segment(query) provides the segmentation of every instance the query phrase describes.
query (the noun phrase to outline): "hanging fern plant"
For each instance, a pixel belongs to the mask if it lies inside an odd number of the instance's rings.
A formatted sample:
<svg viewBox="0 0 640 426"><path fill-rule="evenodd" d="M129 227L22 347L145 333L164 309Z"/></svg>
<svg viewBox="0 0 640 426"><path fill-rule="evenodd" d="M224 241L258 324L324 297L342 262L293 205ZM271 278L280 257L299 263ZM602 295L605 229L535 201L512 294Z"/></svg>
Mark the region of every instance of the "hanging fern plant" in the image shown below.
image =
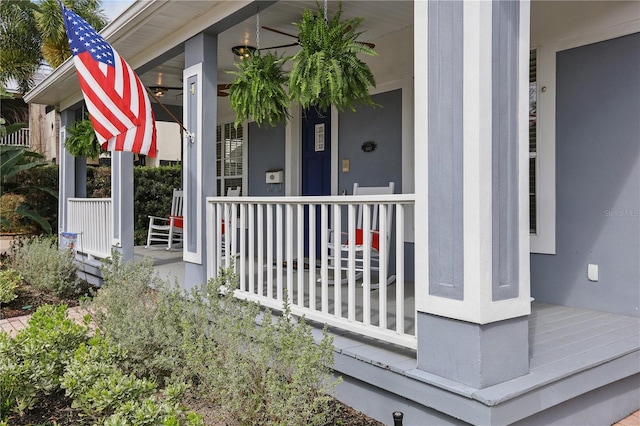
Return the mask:
<svg viewBox="0 0 640 426"><path fill-rule="evenodd" d="M324 112L334 104L340 111L349 108L355 111L355 104L374 105L369 93L369 87L375 87L375 79L368 65L358 58L357 54L378 55L371 47L356 40L363 33L356 30L363 18L357 18L341 21L342 6L331 20L325 20L322 8L318 3L318 10L315 14L309 10L304 11L301 21L295 25L299 28L299 42L302 48L293 58L293 67L290 74L289 85L290 96L305 108L315 107Z"/></svg>
<svg viewBox="0 0 640 426"><path fill-rule="evenodd" d="M73 123L68 131L70 136L65 140L65 147L73 156L80 157L94 158L99 156L101 152L101 148L99 144L92 124L90 119L84 119Z"/></svg>
<svg viewBox="0 0 640 426"><path fill-rule="evenodd" d="M285 90L288 78L282 67L288 58L270 53L263 56L257 52L235 64L238 70L230 72L235 78L229 90L231 106L236 113L235 126L252 117L259 126L265 123L272 127L289 117L289 98Z"/></svg>

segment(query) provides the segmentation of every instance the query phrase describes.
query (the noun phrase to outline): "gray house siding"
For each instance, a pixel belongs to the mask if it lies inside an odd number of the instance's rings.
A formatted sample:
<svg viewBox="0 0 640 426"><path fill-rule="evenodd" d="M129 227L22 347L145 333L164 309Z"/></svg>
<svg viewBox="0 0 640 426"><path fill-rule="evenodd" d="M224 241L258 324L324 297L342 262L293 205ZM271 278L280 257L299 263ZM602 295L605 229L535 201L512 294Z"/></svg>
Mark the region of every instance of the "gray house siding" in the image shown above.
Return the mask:
<svg viewBox="0 0 640 426"><path fill-rule="evenodd" d="M340 165L343 159L349 159L350 165L350 172L342 172L339 166L338 187L340 192L344 191L348 194L352 194L354 182L364 186L385 186L391 181L395 182L395 193L402 193L402 91L400 89L371 96L378 107L358 106L356 112L346 111L339 114L339 145L338 149ZM371 152L363 152L362 144L369 141L376 142L376 149Z"/></svg>
<svg viewBox="0 0 640 426"><path fill-rule="evenodd" d="M557 53L557 112L556 255L531 255L531 295L538 300L639 317L640 289L640 51L640 32L631 35ZM587 264L599 265L599 278L598 282L588 281Z"/></svg>
<svg viewBox="0 0 640 426"><path fill-rule="evenodd" d="M250 122L247 127L248 165L247 173L248 191L247 195L252 196L285 196L285 190L284 183L278 186L271 187L266 182L264 173L268 170L285 168L285 122L281 123L274 127L260 127L254 122Z"/></svg>

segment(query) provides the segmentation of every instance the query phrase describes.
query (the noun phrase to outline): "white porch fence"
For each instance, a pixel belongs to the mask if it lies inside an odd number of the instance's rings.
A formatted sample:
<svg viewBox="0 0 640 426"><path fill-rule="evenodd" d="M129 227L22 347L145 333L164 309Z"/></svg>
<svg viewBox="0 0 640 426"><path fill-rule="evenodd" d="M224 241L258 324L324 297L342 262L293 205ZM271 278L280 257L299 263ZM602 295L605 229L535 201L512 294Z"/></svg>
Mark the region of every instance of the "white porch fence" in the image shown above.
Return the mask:
<svg viewBox="0 0 640 426"><path fill-rule="evenodd" d="M15 132L5 136L5 137L0 138L0 145L20 146L28 148L30 147L30 133L28 128L23 128Z"/></svg>
<svg viewBox="0 0 640 426"><path fill-rule="evenodd" d="M239 286L235 297L252 300L276 310L282 310L284 295L287 294L292 313L345 330L411 348L416 348L415 323L415 298L405 296L406 283L404 270L405 260L405 228L406 208L414 204L414 194L317 197L207 197L208 233L206 237L209 270L207 275L212 278L219 273L220 268L233 263L239 279ZM349 241L355 241L358 205L364 212L364 230L370 227L369 216L378 205L379 235L390 235L389 239L381 237L377 243L377 253L373 253L370 237L365 233L359 266L356 259L356 249L342 240L342 260L332 261L329 247L334 243L332 230L342 231ZM391 252L395 258L395 272L391 274L386 260ZM371 260L374 254L380 255L379 270L373 271ZM394 275L395 279L388 286L386 277ZM394 229L387 229L389 222ZM386 219L392 214L393 221Z"/></svg>
<svg viewBox="0 0 640 426"><path fill-rule="evenodd" d="M111 256L112 220L112 206L110 198L70 198L68 201L68 214L65 232L79 233L77 250L91 257L100 258L106 258Z"/></svg>

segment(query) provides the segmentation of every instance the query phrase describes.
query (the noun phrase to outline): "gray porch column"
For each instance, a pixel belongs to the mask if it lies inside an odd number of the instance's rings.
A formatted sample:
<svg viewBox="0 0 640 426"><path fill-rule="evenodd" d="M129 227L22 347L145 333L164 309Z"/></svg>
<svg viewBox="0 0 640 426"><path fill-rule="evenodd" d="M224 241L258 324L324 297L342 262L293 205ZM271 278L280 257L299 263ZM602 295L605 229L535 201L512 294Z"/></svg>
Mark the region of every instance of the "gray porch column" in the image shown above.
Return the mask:
<svg viewBox="0 0 640 426"><path fill-rule="evenodd" d="M112 246L121 252L123 260L132 260L134 256L134 235L133 205L134 201L133 192L133 166L134 160L133 153L129 152L111 152L111 181L112 215Z"/></svg>
<svg viewBox="0 0 640 426"><path fill-rule="evenodd" d="M205 283L207 278L207 264L206 239L208 222L206 216L206 197L216 196L216 137L217 115L217 36L202 32L185 42L185 69L183 74L184 88L184 124L193 135L192 139L185 134L183 145L183 188L185 192L184 210L185 222L183 256L185 263L185 287L189 288Z"/></svg>
<svg viewBox="0 0 640 426"><path fill-rule="evenodd" d="M58 228L59 232L63 232L67 231L67 220L68 214L67 199L76 197L75 182L76 166L75 157L68 152L64 145L67 135L67 130L71 124L75 121L75 113L71 110L66 110L61 112L61 120L58 161L59 171L59 196L58 219Z"/></svg>
<svg viewBox="0 0 640 426"><path fill-rule="evenodd" d="M415 47L416 105L415 113L416 163L428 166L416 168L416 265L426 265L416 270L416 295L418 342L418 368L476 388L486 387L529 373L528 316L530 312L528 205L528 103L529 3L509 1L451 1L447 2L415 2Z"/></svg>

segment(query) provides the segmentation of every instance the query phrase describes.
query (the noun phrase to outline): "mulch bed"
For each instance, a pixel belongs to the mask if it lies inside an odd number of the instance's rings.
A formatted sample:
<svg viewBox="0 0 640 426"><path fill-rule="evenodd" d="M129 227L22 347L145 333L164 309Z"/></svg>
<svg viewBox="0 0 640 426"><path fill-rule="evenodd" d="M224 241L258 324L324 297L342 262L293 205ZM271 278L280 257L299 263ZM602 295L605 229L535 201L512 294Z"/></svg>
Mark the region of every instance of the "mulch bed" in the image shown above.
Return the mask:
<svg viewBox="0 0 640 426"><path fill-rule="evenodd" d="M6 319L30 314L34 313L37 308L43 305L50 304L57 305L64 304L71 308L79 305L79 296L90 296L96 288L84 282L80 285L82 290L78 297L66 298L60 298L48 292L39 290L29 285L24 283L18 287L16 294L19 296L11 302L2 305L0 311L0 319Z"/></svg>

